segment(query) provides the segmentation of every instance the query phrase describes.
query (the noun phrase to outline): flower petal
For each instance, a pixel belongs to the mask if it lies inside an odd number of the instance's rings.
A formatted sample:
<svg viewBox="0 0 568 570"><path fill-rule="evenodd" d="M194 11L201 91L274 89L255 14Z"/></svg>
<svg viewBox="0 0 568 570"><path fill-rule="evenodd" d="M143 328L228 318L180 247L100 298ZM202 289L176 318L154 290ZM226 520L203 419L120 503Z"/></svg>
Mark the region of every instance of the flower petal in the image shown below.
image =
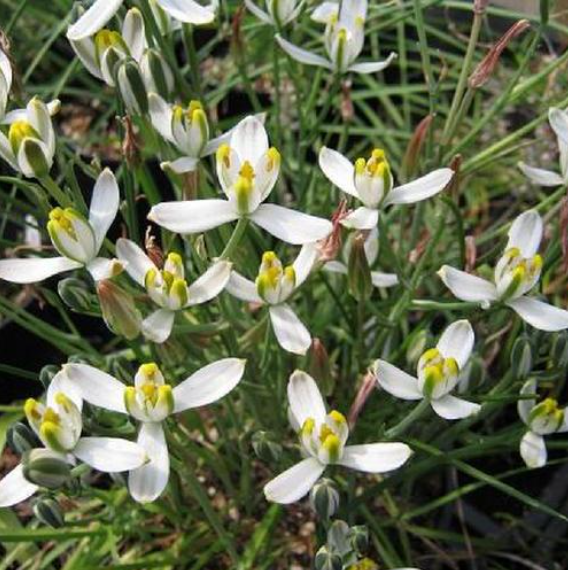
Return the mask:
<svg viewBox="0 0 568 570"><path fill-rule="evenodd" d="M290 412L297 425L301 428L307 419L314 419L317 423L321 423L325 421L326 413L326 407L321 393L314 379L308 374L297 369L290 377L287 388L287 395L290 408Z"/></svg>
<svg viewBox="0 0 568 570"><path fill-rule="evenodd" d="M232 205L227 200L209 199L178 202L163 202L153 207L148 215L148 219L165 228L175 233L188 234L200 233L237 219L238 217Z"/></svg>
<svg viewBox="0 0 568 570"><path fill-rule="evenodd" d="M412 454L412 451L408 445L401 443L375 443L359 445L346 446L343 455L338 463L343 466L363 472L374 473L384 473L398 468L404 464Z"/></svg>
<svg viewBox="0 0 568 570"><path fill-rule="evenodd" d="M260 159L264 156L269 149L269 142L267 133L263 123L260 119L254 116L249 116L239 122L232 133L230 141L230 146L237 154L241 162L248 161L254 167Z"/></svg>
<svg viewBox="0 0 568 570"><path fill-rule="evenodd" d="M75 41L80 40L93 35L103 28L106 24L117 12L123 3L123 0L97 0L75 23L68 28L67 35L67 39Z"/></svg>
<svg viewBox="0 0 568 570"><path fill-rule="evenodd" d="M516 299L510 300L506 302L522 319L535 328L544 331L553 332L568 329L568 311L559 308L531 297L522 296Z"/></svg>
<svg viewBox="0 0 568 570"><path fill-rule="evenodd" d="M373 366L373 372L380 387L389 393L398 398L406 400L418 400L424 398L418 387L418 380L412 376L406 373L395 366L383 360L378 359Z"/></svg>
<svg viewBox="0 0 568 570"><path fill-rule="evenodd" d="M332 18L335 18L339 16L339 2L333 1L324 1L316 7L313 11L311 15L311 19L316 22L324 24L328 24Z"/></svg>
<svg viewBox="0 0 568 570"><path fill-rule="evenodd" d="M360 197L354 183L355 176L354 165L344 156L340 152L324 147L320 150L319 157L319 165L325 176L336 186L344 192L359 199Z"/></svg>
<svg viewBox="0 0 568 570"><path fill-rule="evenodd" d="M75 261L64 257L55 257L53 258L5 259L0 261L0 278L15 283L24 284L38 282L46 279L54 275L83 267L81 263Z"/></svg>
<svg viewBox="0 0 568 570"><path fill-rule="evenodd" d="M200 25L211 23L215 18L215 13L212 7L214 4L210 6L203 6L192 0L156 0L161 8L173 18L178 21L191 24Z"/></svg>
<svg viewBox="0 0 568 570"><path fill-rule="evenodd" d="M146 422L141 424L137 441L138 445L144 449L149 459L149 462L129 472L128 485L130 494L137 502L144 503L155 501L163 492L168 482L170 469L168 449L163 428L161 422Z"/></svg>
<svg viewBox="0 0 568 570"><path fill-rule="evenodd" d="M562 185L564 182L563 178L558 173L544 169L529 166L523 162L519 162L518 167L525 176L534 183L541 186L546 186L544 187Z"/></svg>
<svg viewBox="0 0 568 570"><path fill-rule="evenodd" d="M389 274L375 271L371 271L371 280L374 286L378 288L387 288L395 286L399 283L398 276L395 274Z"/></svg>
<svg viewBox="0 0 568 570"><path fill-rule="evenodd" d="M182 157L170 162L166 161L161 163L161 168L165 171L170 171L176 174L183 174L188 172L192 172L196 170L199 163L199 158L192 157L186 156L188 157Z"/></svg>
<svg viewBox="0 0 568 570"><path fill-rule="evenodd" d="M10 142L4 134L5 133L0 132L0 157L9 164L12 169L18 171L19 169L16 158L11 148ZM4 121L1 122L4 124Z"/></svg>
<svg viewBox="0 0 568 570"><path fill-rule="evenodd" d="M82 410L84 397L79 387L71 378L68 373L67 368L65 364L62 369L55 375L49 384L46 396L46 405L53 407L57 394L62 393L66 395L77 407L80 412Z"/></svg>
<svg viewBox="0 0 568 570"><path fill-rule="evenodd" d="M195 305L204 303L214 298L224 290L231 276L232 264L226 261L218 261L211 266L206 272L190 285L189 290L189 305Z"/></svg>
<svg viewBox="0 0 568 570"><path fill-rule="evenodd" d="M146 338L158 344L164 343L169 337L173 328L175 317L175 312L168 309L159 309L148 316L142 323L142 332Z"/></svg>
<svg viewBox="0 0 568 570"><path fill-rule="evenodd" d="M70 382L76 387L84 400L95 406L112 411L126 414L127 412L124 402L124 397L126 386L121 382L110 375L90 365L70 363L65 365L64 369Z"/></svg>
<svg viewBox="0 0 568 570"><path fill-rule="evenodd" d="M438 274L444 283L456 297L462 300L470 302L479 302L483 305L489 305L490 302L497 299L497 294L495 286L490 282L486 280L457 269L448 265L444 265L438 272Z"/></svg>
<svg viewBox="0 0 568 570"><path fill-rule="evenodd" d="M536 380L530 379L521 387L520 396L524 398L518 400L517 407L519 415L524 423L528 426L529 424L529 415L536 402L536 397L537 385ZM525 398L528 396L535 396L532 398Z"/></svg>
<svg viewBox="0 0 568 570"><path fill-rule="evenodd" d="M435 412L441 417L448 420L453 420L465 418L478 413L481 408L481 406L450 395L446 395L441 398L431 400L431 404Z"/></svg>
<svg viewBox="0 0 568 570"><path fill-rule="evenodd" d="M157 131L161 134L163 138L170 142L174 142L174 139L172 131L172 107L159 95L155 93L151 93L148 95L149 111L152 124Z"/></svg>
<svg viewBox="0 0 568 570"><path fill-rule="evenodd" d="M137 444L124 439L107 437L81 437L78 442L72 453L80 460L99 471L113 473L127 471L138 468L146 462L148 458L144 449Z"/></svg>
<svg viewBox="0 0 568 570"><path fill-rule="evenodd" d="M323 67L329 69L333 69L333 64L327 59L311 52L300 48L276 34L275 38L282 49L291 57L295 60L301 63Z"/></svg>
<svg viewBox="0 0 568 570"><path fill-rule="evenodd" d="M541 216L534 210L530 210L518 216L514 221L508 233L509 239L506 249L515 248L519 248L523 257L533 257L538 251L543 233L543 224Z"/></svg>
<svg viewBox="0 0 568 570"><path fill-rule="evenodd" d="M309 332L288 304L284 304L269 307L269 312L273 330L279 344L285 350L294 354L305 355L311 345L312 340Z"/></svg>
<svg viewBox="0 0 568 570"><path fill-rule="evenodd" d="M464 367L471 353L475 340L474 330L468 320L458 320L447 327L442 334L437 344L438 349L444 358L453 358L457 361L460 371Z"/></svg>
<svg viewBox="0 0 568 570"><path fill-rule="evenodd" d="M152 269L156 269L156 266L138 245L132 241L124 238L119 238L116 243L116 252L119 259L124 263L126 271L132 279L142 286L145 286L145 277L148 271Z"/></svg>
<svg viewBox="0 0 568 570"><path fill-rule="evenodd" d="M304 460L285 471L267 484L264 488L264 493L267 501L283 504L289 504L297 501L304 497L308 493L324 472L325 466L316 459L311 457Z"/></svg>
<svg viewBox="0 0 568 570"><path fill-rule="evenodd" d="M327 220L306 214L277 205L273 204L261 204L257 209L250 217L255 223L272 235L285 242L295 245L301 245L321 240L328 236L332 230L332 224Z"/></svg>
<svg viewBox="0 0 568 570"><path fill-rule="evenodd" d="M295 282L295 288L297 288L306 281L319 258L319 252L317 243L310 243L303 246L302 247L299 254L293 264L296 279Z"/></svg>
<svg viewBox="0 0 568 570"><path fill-rule="evenodd" d="M259 19L263 22L268 24L272 24L272 21L269 15L261 9L255 4L253 0L245 0L245 4L248 10Z"/></svg>
<svg viewBox="0 0 568 570"><path fill-rule="evenodd" d="M27 499L35 493L39 487L26 479L23 474L23 465L18 465L3 478L0 481L0 508L10 507Z"/></svg>
<svg viewBox="0 0 568 570"><path fill-rule="evenodd" d="M119 188L115 177L110 169L105 168L98 177L93 190L89 213L89 222L95 234L97 251L99 250L105 237L117 214L119 206Z"/></svg>
<svg viewBox="0 0 568 570"><path fill-rule="evenodd" d="M376 209L372 209L365 207L361 207L352 212L341 221L341 224L346 228L362 230L371 230L377 226L379 217L379 211Z"/></svg>
<svg viewBox="0 0 568 570"><path fill-rule="evenodd" d="M544 466L547 461L547 451L544 438L530 431L528 431L523 437L520 444L520 453L528 468L538 468Z"/></svg>
<svg viewBox="0 0 568 570"><path fill-rule="evenodd" d="M549 108L549 122L551 127L559 139L568 145L568 114L567 112L557 108Z"/></svg>
<svg viewBox="0 0 568 570"><path fill-rule="evenodd" d="M122 35L124 40L130 51L130 54L135 61L140 62L144 51L146 47L145 26L143 17L140 11L136 8L131 8L127 13L122 28Z"/></svg>
<svg viewBox="0 0 568 570"><path fill-rule="evenodd" d="M117 259L109 259L98 257L87 264L86 268L96 282L114 277L121 273L124 269L124 263Z"/></svg>
<svg viewBox="0 0 568 570"><path fill-rule="evenodd" d="M220 399L234 389L241 380L245 370L246 360L234 358L224 358L202 368L193 374L173 389L173 393L175 405L174 412L180 412L212 403Z"/></svg>
<svg viewBox="0 0 568 570"><path fill-rule="evenodd" d="M232 271L228 282L225 289L231 295L241 300L246 302L264 304L264 302L258 294L255 283L247 279L235 271Z"/></svg>
<svg viewBox="0 0 568 570"><path fill-rule="evenodd" d="M387 196L384 202L385 206L391 204L408 204L418 202L434 196L446 188L454 175L454 171L448 168L442 168L432 172L407 184L394 188Z"/></svg>
<svg viewBox="0 0 568 570"><path fill-rule="evenodd" d="M347 275L348 271L347 267L344 263L337 261L328 261L323 267L324 270L332 273L336 273L340 274Z"/></svg>
<svg viewBox="0 0 568 570"><path fill-rule="evenodd" d="M362 74L368 74L377 73L383 70L389 66L398 56L395 52L391 52L387 58L387 59L381 61L371 62L356 63L351 65L348 69L349 71Z"/></svg>

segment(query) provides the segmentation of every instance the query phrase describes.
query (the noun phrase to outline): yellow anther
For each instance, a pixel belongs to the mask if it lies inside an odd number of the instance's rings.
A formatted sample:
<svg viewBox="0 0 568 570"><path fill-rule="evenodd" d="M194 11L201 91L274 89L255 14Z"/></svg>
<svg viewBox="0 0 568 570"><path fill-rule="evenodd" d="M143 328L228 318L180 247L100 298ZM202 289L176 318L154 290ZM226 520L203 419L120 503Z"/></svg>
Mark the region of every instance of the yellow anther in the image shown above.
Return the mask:
<svg viewBox="0 0 568 570"><path fill-rule="evenodd" d="M203 106L200 101L195 100L191 100L189 104L187 112L188 118L189 116L190 121L194 121L194 113L199 112L203 112Z"/></svg>
<svg viewBox="0 0 568 570"><path fill-rule="evenodd" d="M296 279L296 274L295 270L293 266L289 266L284 269L284 278L289 281L295 283Z"/></svg>
<svg viewBox="0 0 568 570"><path fill-rule="evenodd" d="M170 294L175 297L179 300L181 306L185 306L188 301L188 293L187 284L184 279L175 279L172 284L170 288Z"/></svg>
<svg viewBox="0 0 568 570"><path fill-rule="evenodd" d="M455 358L449 357L444 360L444 373L445 373L452 376L457 376L459 372L459 366Z"/></svg>
<svg viewBox="0 0 568 570"><path fill-rule="evenodd" d="M510 247L505 253L505 255L511 258L517 257L521 255L520 249L517 247Z"/></svg>
<svg viewBox="0 0 568 570"><path fill-rule="evenodd" d="M59 416L52 408L48 407L43 414L42 423L51 423L55 425L59 425L60 423L60 418Z"/></svg>
<svg viewBox="0 0 568 570"><path fill-rule="evenodd" d="M347 421L344 415L339 412L335 410L332 410L329 414L329 415L333 420L335 422L338 424L345 424L348 422Z"/></svg>
<svg viewBox="0 0 568 570"><path fill-rule="evenodd" d="M150 401L153 405L154 404L157 398L157 388L155 384L149 383L147 384L143 384L140 388L146 399Z"/></svg>
<svg viewBox="0 0 568 570"><path fill-rule="evenodd" d="M100 61L100 59L102 54L108 49L113 47L118 48L125 53L129 53L129 49L119 32L103 29L98 32L95 36L95 47L96 53Z"/></svg>
<svg viewBox="0 0 568 570"><path fill-rule="evenodd" d="M165 281L166 289L169 291L175 280L175 275L167 270L164 270L161 272L164 283Z"/></svg>
<svg viewBox="0 0 568 570"><path fill-rule="evenodd" d="M71 400L63 393L62 392L58 392L55 397L55 400L57 404L61 406L67 411L70 409L73 404Z"/></svg>
<svg viewBox="0 0 568 570"><path fill-rule="evenodd" d="M249 181L252 182L253 179L255 175L253 167L249 161L245 161L242 165L239 172L240 177L244 178Z"/></svg>
<svg viewBox="0 0 568 570"><path fill-rule="evenodd" d="M334 433L329 433L326 437L322 442L322 446L327 452L329 456L330 461L335 461L339 459L339 455L341 448L341 441L339 437Z"/></svg>
<svg viewBox="0 0 568 570"><path fill-rule="evenodd" d="M542 269L543 263L543 259L541 255L537 254L532 258L533 270L533 271Z"/></svg>
<svg viewBox="0 0 568 570"><path fill-rule="evenodd" d="M13 153L17 155L23 141L27 138L41 139L38 133L29 122L22 120L13 122L10 127L8 135L9 140Z"/></svg>
<svg viewBox="0 0 568 570"><path fill-rule="evenodd" d="M432 348L423 353L422 357L423 361L429 362L434 360L438 358L440 354L439 350L436 348Z"/></svg>
<svg viewBox="0 0 568 570"><path fill-rule="evenodd" d="M153 268L152 268L147 271L147 272L145 276L145 286L148 290L149 289L154 287L155 283L158 273L157 269Z"/></svg>
<svg viewBox="0 0 568 570"><path fill-rule="evenodd" d="M28 398L24 405L24 412L27 418L30 418L38 422L41 418L41 414L38 408L38 402L32 398Z"/></svg>
<svg viewBox="0 0 568 570"><path fill-rule="evenodd" d="M221 144L217 150L216 154L216 158L218 162L222 162L226 168L230 168L230 158L231 150L228 144Z"/></svg>
<svg viewBox="0 0 568 570"><path fill-rule="evenodd" d="M173 265L176 266L181 266L183 265L183 261L181 255L175 252L170 252L167 257L167 261Z"/></svg>
<svg viewBox="0 0 568 570"><path fill-rule="evenodd" d="M360 27L363 27L365 23L365 18L358 16L355 20L356 25Z"/></svg>
<svg viewBox="0 0 568 570"><path fill-rule="evenodd" d="M265 251L262 257L262 264L267 266L271 266L277 263L278 263L279 259L274 251Z"/></svg>
<svg viewBox="0 0 568 570"><path fill-rule="evenodd" d="M164 403L169 414L174 410L174 400L173 391L171 386L166 384L158 388L158 395L156 403L158 405Z"/></svg>
<svg viewBox="0 0 568 570"><path fill-rule="evenodd" d="M281 156L279 152L275 147L271 147L267 153L268 156L267 171L270 172L276 167L279 166L280 162Z"/></svg>
<svg viewBox="0 0 568 570"><path fill-rule="evenodd" d="M385 161L386 159L386 154L384 150L379 148L374 148L371 154L371 158L376 161Z"/></svg>
<svg viewBox="0 0 568 570"><path fill-rule="evenodd" d="M159 366L158 368L157 364L152 362L153 363L147 363L140 366L139 371L144 377L151 380L160 373Z"/></svg>
<svg viewBox="0 0 568 570"><path fill-rule="evenodd" d="M355 168L356 174L361 175L365 173L367 161L363 158L358 158L355 162Z"/></svg>
<svg viewBox="0 0 568 570"><path fill-rule="evenodd" d="M344 28L342 28L338 33L338 41L343 43L346 42L347 38L347 30Z"/></svg>
<svg viewBox="0 0 568 570"><path fill-rule="evenodd" d="M545 412L545 413L550 414L554 413L558 408L558 403L555 399L551 398L546 398L541 404Z"/></svg>
<svg viewBox="0 0 568 570"><path fill-rule="evenodd" d="M183 121L184 113L184 108L179 105L175 105L172 110L173 116L174 121L179 122Z"/></svg>
<svg viewBox="0 0 568 570"><path fill-rule="evenodd" d="M315 420L312 418L307 418L304 422L301 429L302 435L306 436L310 436L313 432L315 428Z"/></svg>
<svg viewBox="0 0 568 570"><path fill-rule="evenodd" d="M320 429L319 439L323 444L327 438L332 435L335 435L335 432L328 425L324 424Z"/></svg>

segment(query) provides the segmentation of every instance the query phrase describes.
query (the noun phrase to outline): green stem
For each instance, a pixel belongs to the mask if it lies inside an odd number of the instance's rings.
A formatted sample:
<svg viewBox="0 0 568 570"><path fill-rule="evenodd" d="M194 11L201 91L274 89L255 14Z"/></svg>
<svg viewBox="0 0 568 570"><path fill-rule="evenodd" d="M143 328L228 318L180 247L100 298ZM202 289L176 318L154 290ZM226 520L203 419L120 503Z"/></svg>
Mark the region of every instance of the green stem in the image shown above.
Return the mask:
<svg viewBox="0 0 568 570"><path fill-rule="evenodd" d="M63 208L71 207L74 205L70 199L50 175L49 174L44 177L40 178L39 180L42 185L48 192L53 199Z"/></svg>
<svg viewBox="0 0 568 570"><path fill-rule="evenodd" d="M230 260L235 250L239 244L243 236L248 225L248 219L243 217L244 218L240 218L230 239L222 253L219 260Z"/></svg>
<svg viewBox="0 0 568 570"><path fill-rule="evenodd" d="M193 26L190 24L183 24L183 35L185 48L188 61L190 67L190 71L193 87L203 105L205 105L204 95L200 78L199 65L199 61L195 44L193 30Z"/></svg>
<svg viewBox="0 0 568 570"><path fill-rule="evenodd" d="M396 425L385 433L385 439L391 440L401 436L412 424L422 417L422 416L430 406L430 403L428 399L424 398L415 408Z"/></svg>

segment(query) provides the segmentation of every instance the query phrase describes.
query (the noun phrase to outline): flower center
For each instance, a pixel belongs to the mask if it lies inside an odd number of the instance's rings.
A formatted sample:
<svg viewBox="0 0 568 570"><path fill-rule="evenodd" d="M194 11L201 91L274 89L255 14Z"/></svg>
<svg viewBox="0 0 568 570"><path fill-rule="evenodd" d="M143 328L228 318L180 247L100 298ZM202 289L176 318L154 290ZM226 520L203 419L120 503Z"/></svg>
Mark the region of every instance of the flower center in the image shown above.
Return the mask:
<svg viewBox="0 0 568 570"><path fill-rule="evenodd" d="M119 32L106 29L101 29L95 36L95 51L99 64L104 54L108 49L114 48L118 51L124 54L129 54L129 49L123 38Z"/></svg>
<svg viewBox="0 0 568 570"><path fill-rule="evenodd" d="M319 426L313 417L306 419L301 429L300 436L301 443L307 452L324 463L336 463L341 458L348 435L349 431L346 419L340 412L334 410L327 415L324 422Z"/></svg>
<svg viewBox="0 0 568 570"><path fill-rule="evenodd" d="M543 261L541 256L537 254L530 258L523 257L519 249L514 247L506 251L497 264L495 268L495 273L494 277L498 292L501 299L509 299L518 297L529 291L539 280L542 269Z"/></svg>
<svg viewBox="0 0 568 570"><path fill-rule="evenodd" d="M162 271L155 268L149 269L145 277L145 286L148 293L152 300L161 307L173 310L178 310L185 307L189 300L189 288L185 276L183 261L180 255L172 252L168 254Z"/></svg>
<svg viewBox="0 0 568 570"><path fill-rule="evenodd" d="M540 435L544 435L556 432L563 425L565 412L558 407L558 402L552 398L548 398L533 407L529 415L528 422L531 430Z"/></svg>
<svg viewBox="0 0 568 570"><path fill-rule="evenodd" d="M451 357L445 359L436 347L425 352L421 357L418 364L418 373L419 387L426 398L436 399L445 395L455 387L458 379L460 370L457 361Z"/></svg>
<svg viewBox="0 0 568 570"><path fill-rule="evenodd" d="M392 187L392 177L389 163L388 162L384 150L377 148L373 150L369 159L361 158L357 159L355 163L355 184L359 194L363 202L371 207L375 207L379 205L390 191Z"/></svg>
<svg viewBox="0 0 568 570"><path fill-rule="evenodd" d="M9 131L8 136L12 151L17 157L20 147L25 139L30 138L38 140L42 140L39 134L35 129L28 121L22 120L18 120L11 124Z"/></svg>
<svg viewBox="0 0 568 570"><path fill-rule="evenodd" d="M268 304L276 304L285 301L292 293L296 283L296 277L295 270L292 266L284 267L273 250L264 253L256 282L257 292Z"/></svg>

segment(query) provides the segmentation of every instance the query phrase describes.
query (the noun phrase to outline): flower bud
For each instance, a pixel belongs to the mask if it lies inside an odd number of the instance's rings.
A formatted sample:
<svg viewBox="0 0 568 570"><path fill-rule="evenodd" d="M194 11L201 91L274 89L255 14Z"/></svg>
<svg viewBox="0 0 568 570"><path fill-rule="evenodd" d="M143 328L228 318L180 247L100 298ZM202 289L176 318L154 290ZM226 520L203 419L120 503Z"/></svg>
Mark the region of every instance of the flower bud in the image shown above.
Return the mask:
<svg viewBox="0 0 568 570"><path fill-rule="evenodd" d="M355 551L361 553L367 550L369 543L369 535L368 528L363 525L351 527L351 542Z"/></svg>
<svg viewBox="0 0 568 570"><path fill-rule="evenodd" d="M112 376L126 383L130 383L133 376L135 372L132 367L129 360L124 356L119 355L111 359L109 363L109 371Z"/></svg>
<svg viewBox="0 0 568 570"><path fill-rule="evenodd" d="M129 113L136 115L147 115L149 108L148 97L146 87L138 64L133 60L126 60L119 65L117 76L117 82L120 93L126 108Z"/></svg>
<svg viewBox="0 0 568 570"><path fill-rule="evenodd" d="M19 455L21 455L40 445L40 443L31 429L25 424L21 422L17 422L9 428L7 435L7 443L13 451Z"/></svg>
<svg viewBox="0 0 568 570"><path fill-rule="evenodd" d="M45 148L40 141L30 138L26 138L22 143L20 154L18 156L22 172L29 177L34 176L39 179L48 175L52 164L52 158L46 155Z"/></svg>
<svg viewBox="0 0 568 570"><path fill-rule="evenodd" d="M117 285L110 280L102 280L97 283L97 292L104 321L109 329L116 334L124 337L129 340L136 338L140 332L142 324L142 317L134 302L133 298Z"/></svg>
<svg viewBox="0 0 568 570"><path fill-rule="evenodd" d="M324 478L318 481L311 489L309 498L311 507L320 519L325 520L331 519L336 513L340 504L340 496L334 481Z"/></svg>
<svg viewBox="0 0 568 570"><path fill-rule="evenodd" d="M23 474L27 480L39 486L51 489L57 489L64 485L71 476L69 463L68 465L63 454L47 449L33 449L25 453L22 458Z"/></svg>
<svg viewBox="0 0 568 570"><path fill-rule="evenodd" d="M520 336L514 343L511 353L511 366L514 377L518 380L525 380L530 373L533 367L533 363L534 359L533 354L533 349L530 340L525 336Z"/></svg>
<svg viewBox="0 0 568 570"><path fill-rule="evenodd" d="M63 514L58 502L52 498L41 498L34 502L33 509L34 513L37 519L42 523L53 528L59 528L63 527L65 523Z"/></svg>
<svg viewBox="0 0 568 570"><path fill-rule="evenodd" d="M317 551L315 558L315 570L342 570L343 566L342 558L337 554L331 551L327 546L323 546Z"/></svg>
<svg viewBox="0 0 568 570"><path fill-rule="evenodd" d="M148 92L157 93L165 100L169 100L174 89L174 77L171 68L161 53L153 47L146 50L140 62L140 69L144 83Z"/></svg>
<svg viewBox="0 0 568 570"><path fill-rule="evenodd" d="M312 345L309 354L309 365L308 370L310 375L315 379L324 395L328 396L332 394L334 386L334 379L332 373L330 360L326 349L320 338L313 338Z"/></svg>
<svg viewBox="0 0 568 570"><path fill-rule="evenodd" d="M56 365L45 365L41 370L39 374L39 379L45 389L47 389L53 378L60 370L60 367Z"/></svg>
<svg viewBox="0 0 568 570"><path fill-rule="evenodd" d="M258 431L252 435L252 446L254 451L258 458L267 463L272 463L277 461L280 459L282 452L282 447L280 444L273 440L270 434L264 431Z"/></svg>
<svg viewBox="0 0 568 570"><path fill-rule="evenodd" d="M432 345L431 333L426 329L422 329L416 333L413 334L406 351L406 360L411 367L416 365L423 354L426 351L427 347Z"/></svg>
<svg viewBox="0 0 568 570"><path fill-rule="evenodd" d="M360 232L353 240L348 262L348 272L349 290L352 296L358 301L362 301L367 300L371 296L373 288L370 269L365 251L365 236Z"/></svg>
<svg viewBox="0 0 568 570"><path fill-rule="evenodd" d="M75 278L65 278L58 282L58 292L65 305L75 312L92 314L97 308L96 298L91 292L88 285L82 280Z"/></svg>
<svg viewBox="0 0 568 570"><path fill-rule="evenodd" d="M345 521L337 520L333 522L328 531L327 538L327 544L333 551L338 553L343 556L351 551L352 549L350 542L350 538L351 530L348 524Z"/></svg>

